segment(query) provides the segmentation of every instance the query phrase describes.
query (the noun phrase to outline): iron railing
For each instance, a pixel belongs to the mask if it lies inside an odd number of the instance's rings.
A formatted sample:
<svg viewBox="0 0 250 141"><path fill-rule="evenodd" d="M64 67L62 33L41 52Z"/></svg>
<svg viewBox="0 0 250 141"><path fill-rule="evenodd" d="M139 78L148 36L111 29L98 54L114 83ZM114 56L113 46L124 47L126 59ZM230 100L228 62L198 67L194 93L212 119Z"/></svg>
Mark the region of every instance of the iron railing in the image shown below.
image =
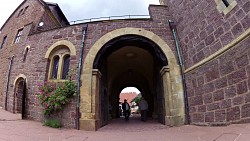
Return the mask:
<svg viewBox="0 0 250 141"><path fill-rule="evenodd" d="M70 23L71 25L76 24L91 22L102 21L118 20L133 19L148 19L151 17L148 15L125 15L121 16L115 16L103 17L95 18L87 19L72 21Z"/></svg>

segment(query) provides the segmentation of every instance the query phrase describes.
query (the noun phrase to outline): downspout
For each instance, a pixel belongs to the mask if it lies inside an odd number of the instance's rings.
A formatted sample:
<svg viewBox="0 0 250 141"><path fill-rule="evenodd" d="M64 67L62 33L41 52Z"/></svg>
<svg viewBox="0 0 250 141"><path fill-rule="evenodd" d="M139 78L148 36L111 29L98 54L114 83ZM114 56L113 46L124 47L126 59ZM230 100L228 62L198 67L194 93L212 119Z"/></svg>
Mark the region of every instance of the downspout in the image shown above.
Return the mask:
<svg viewBox="0 0 250 141"><path fill-rule="evenodd" d="M185 111L185 118L186 124L190 124L189 111L188 98L187 93L186 78L185 80L184 66L182 61L182 57L179 45L179 41L177 37L176 28L176 26L172 20L168 20L170 29L171 29L174 39L177 51L178 58L181 71L182 82L183 84L184 91L184 95Z"/></svg>
<svg viewBox="0 0 250 141"><path fill-rule="evenodd" d="M77 96L76 111L76 120L75 118L76 122L75 120L76 124L76 129L79 130L80 128L80 121L79 123L80 117L80 95L81 79L81 72L83 65L82 67L83 57L83 53L85 45L85 38L88 26L88 23L86 26L82 27L82 41L80 53L80 57L78 65L78 74L77 89Z"/></svg>
<svg viewBox="0 0 250 141"><path fill-rule="evenodd" d="M6 91L5 104L5 109L7 112L7 106L8 96L8 92L9 88L7 87L9 87L9 83L10 73L13 61L14 55L10 58L10 60L8 68L8 72L6 80Z"/></svg>

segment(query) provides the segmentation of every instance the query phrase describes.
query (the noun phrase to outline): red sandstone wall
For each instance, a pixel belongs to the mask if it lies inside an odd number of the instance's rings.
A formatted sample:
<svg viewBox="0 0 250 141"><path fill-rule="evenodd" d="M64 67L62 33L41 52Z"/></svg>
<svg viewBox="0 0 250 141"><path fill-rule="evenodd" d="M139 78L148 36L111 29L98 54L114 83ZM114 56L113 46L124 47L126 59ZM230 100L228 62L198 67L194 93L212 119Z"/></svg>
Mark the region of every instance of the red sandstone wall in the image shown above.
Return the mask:
<svg viewBox="0 0 250 141"><path fill-rule="evenodd" d="M188 95L189 99L191 121L194 123L201 122L242 122L250 122L250 43L250 38L247 38L235 47L218 58L187 74Z"/></svg>
<svg viewBox="0 0 250 141"><path fill-rule="evenodd" d="M231 11L226 15L219 13L216 7L215 0L165 0L170 9L175 22L178 24L177 28L183 54L184 59L185 67L188 68L217 51L234 39L240 35L250 27L250 13L249 15L250 7L250 0L237 0L237 6Z"/></svg>
<svg viewBox="0 0 250 141"><path fill-rule="evenodd" d="M138 20L134 19L128 20L118 20L101 22L97 22L89 23L88 30L88 34L86 40L86 49L84 57L94 43L101 37L107 33L116 29L129 27L138 28L142 28L146 30L150 31L159 36L164 40L165 40L170 47L173 51L174 52L176 52L175 49L174 43L172 39L172 35L170 30L168 27L168 20L171 19L170 15L165 13L169 13L168 8L164 6L152 5L149 7L149 11L151 18L152 19Z"/></svg>
<svg viewBox="0 0 250 141"><path fill-rule="evenodd" d="M249 102L250 84L250 48L250 38L249 36L244 40L231 49L220 56L205 64L187 73L186 72L187 84L188 100L190 108L191 123L200 124L222 122L250 122L250 106ZM226 15L219 13L216 8L216 4L214 0L195 0L191 1L175 0L166 0L166 3L170 6L171 12L177 25L177 28L183 54L186 70L198 62L214 53L226 45L246 31L250 26L250 0L237 0L237 6Z"/></svg>

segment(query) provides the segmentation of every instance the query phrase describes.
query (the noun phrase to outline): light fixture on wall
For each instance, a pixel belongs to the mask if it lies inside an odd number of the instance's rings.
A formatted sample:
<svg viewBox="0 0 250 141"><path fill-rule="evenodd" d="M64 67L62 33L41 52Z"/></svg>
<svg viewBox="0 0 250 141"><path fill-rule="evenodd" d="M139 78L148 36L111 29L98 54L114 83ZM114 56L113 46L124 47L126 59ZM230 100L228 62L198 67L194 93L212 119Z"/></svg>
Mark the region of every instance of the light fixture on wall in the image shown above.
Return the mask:
<svg viewBox="0 0 250 141"><path fill-rule="evenodd" d="M40 27L44 26L44 23L42 22L41 21L38 25L38 27Z"/></svg>
<svg viewBox="0 0 250 141"><path fill-rule="evenodd" d="M136 54L132 52L129 52L125 54L125 57L128 58L132 58L136 57Z"/></svg>

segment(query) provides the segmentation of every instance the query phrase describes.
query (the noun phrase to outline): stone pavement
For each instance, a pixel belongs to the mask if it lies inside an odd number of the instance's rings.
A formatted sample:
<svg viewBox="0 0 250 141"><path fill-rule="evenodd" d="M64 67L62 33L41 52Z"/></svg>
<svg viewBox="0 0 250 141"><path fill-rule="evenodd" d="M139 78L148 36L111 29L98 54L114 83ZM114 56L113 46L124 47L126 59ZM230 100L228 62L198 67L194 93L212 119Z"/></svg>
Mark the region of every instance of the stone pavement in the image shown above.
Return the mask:
<svg viewBox="0 0 250 141"><path fill-rule="evenodd" d="M250 141L250 124L237 124L231 125L224 127L205 127L189 125L185 126L177 127L168 127L160 124L155 121L151 120L146 122L141 122L138 116L131 117L129 121L127 122L122 118L116 120L112 120L111 123L95 132L91 131L82 131L71 129L55 129L44 126L38 122L27 120L21 120L20 115L7 112L0 108L0 141Z"/></svg>

